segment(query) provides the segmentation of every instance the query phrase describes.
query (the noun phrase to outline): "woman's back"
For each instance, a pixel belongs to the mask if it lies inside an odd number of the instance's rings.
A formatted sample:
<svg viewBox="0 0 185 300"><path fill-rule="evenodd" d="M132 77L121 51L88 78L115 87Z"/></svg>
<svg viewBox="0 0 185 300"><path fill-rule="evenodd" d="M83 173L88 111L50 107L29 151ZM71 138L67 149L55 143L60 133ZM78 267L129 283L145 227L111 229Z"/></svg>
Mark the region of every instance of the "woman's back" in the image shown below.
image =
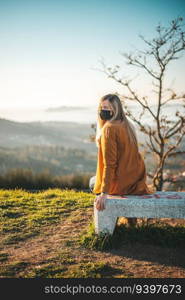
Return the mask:
<svg viewBox="0 0 185 300"><path fill-rule="evenodd" d="M118 158L119 164L118 162L118 166L117 173L118 179L122 180L124 177L125 185L124 185L127 189L128 185L134 185L132 184L140 179L138 178L143 178L145 171L146 173L144 161L138 149L135 144L132 143L129 139L128 133L125 125L121 124L114 124L113 126L117 126L116 130L118 138L117 140Z"/></svg>
<svg viewBox="0 0 185 300"><path fill-rule="evenodd" d="M153 192L148 187L146 183L146 170L145 166L144 161L136 145L130 141L128 133L127 128L124 122L115 121L111 122L107 121L104 125L102 131L102 135L100 139L100 145L98 153L98 159L96 177L97 175L96 184L92 192L99 193L104 191L110 194L120 195L129 194L148 194Z"/></svg>

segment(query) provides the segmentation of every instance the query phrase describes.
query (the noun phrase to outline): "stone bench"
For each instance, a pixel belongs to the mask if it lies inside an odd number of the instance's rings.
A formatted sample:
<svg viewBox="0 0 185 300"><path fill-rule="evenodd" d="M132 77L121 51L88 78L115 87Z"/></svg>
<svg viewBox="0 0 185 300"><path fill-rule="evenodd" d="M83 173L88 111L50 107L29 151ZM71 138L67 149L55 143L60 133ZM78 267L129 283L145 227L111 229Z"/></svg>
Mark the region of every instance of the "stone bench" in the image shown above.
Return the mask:
<svg viewBox="0 0 185 300"><path fill-rule="evenodd" d="M94 202L94 215L95 231L97 234L104 233L113 234L117 221L117 217L126 217L133 218L131 217L142 218L181 218L185 219L185 192L168 192L158 191L153 194L137 195L126 195L122 197L118 196L108 195L105 205L105 209L102 211L98 211Z"/></svg>

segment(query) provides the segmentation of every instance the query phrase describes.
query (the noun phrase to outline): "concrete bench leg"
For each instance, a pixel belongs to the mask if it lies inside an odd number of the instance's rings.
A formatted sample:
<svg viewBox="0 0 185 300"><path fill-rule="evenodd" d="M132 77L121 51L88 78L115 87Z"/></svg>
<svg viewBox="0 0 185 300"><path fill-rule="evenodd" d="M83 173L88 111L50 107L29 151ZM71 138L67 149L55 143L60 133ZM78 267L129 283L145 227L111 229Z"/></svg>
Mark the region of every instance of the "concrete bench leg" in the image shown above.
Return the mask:
<svg viewBox="0 0 185 300"><path fill-rule="evenodd" d="M114 217L112 214L110 216L106 209L102 211L98 211L95 206L95 202L94 204L94 219L95 229L95 233L99 234L102 233L107 233L112 235L114 231L117 221L117 216Z"/></svg>

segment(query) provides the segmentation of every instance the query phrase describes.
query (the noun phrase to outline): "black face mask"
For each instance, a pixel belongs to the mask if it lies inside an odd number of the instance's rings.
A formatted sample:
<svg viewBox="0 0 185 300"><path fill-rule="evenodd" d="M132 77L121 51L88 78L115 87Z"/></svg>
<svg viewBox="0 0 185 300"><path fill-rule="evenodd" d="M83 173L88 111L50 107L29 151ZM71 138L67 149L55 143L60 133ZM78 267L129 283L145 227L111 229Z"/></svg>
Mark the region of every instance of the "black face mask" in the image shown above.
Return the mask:
<svg viewBox="0 0 185 300"><path fill-rule="evenodd" d="M107 120L111 119L113 115L112 111L108 110L102 110L104 109L100 110L100 118L103 120Z"/></svg>

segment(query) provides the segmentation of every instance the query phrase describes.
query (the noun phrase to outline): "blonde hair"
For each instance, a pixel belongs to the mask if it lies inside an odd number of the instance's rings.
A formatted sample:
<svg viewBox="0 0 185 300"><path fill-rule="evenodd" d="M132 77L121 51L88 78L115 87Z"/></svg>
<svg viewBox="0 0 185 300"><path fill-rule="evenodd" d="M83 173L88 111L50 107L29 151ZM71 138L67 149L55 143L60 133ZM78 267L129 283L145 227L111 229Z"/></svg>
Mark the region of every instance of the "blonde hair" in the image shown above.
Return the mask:
<svg viewBox="0 0 185 300"><path fill-rule="evenodd" d="M132 123L129 121L124 112L120 98L115 94L108 94L100 98L99 104L98 107L97 120L96 139L96 144L99 148L99 145L102 129L104 125L106 122L106 120L102 120L99 115L99 111L101 110L101 105L104 100L108 100L109 101L111 106L114 113L112 118L108 121L111 122L115 120L120 120L125 124L129 139L131 143L133 143L138 149L138 144L136 132L134 127Z"/></svg>

